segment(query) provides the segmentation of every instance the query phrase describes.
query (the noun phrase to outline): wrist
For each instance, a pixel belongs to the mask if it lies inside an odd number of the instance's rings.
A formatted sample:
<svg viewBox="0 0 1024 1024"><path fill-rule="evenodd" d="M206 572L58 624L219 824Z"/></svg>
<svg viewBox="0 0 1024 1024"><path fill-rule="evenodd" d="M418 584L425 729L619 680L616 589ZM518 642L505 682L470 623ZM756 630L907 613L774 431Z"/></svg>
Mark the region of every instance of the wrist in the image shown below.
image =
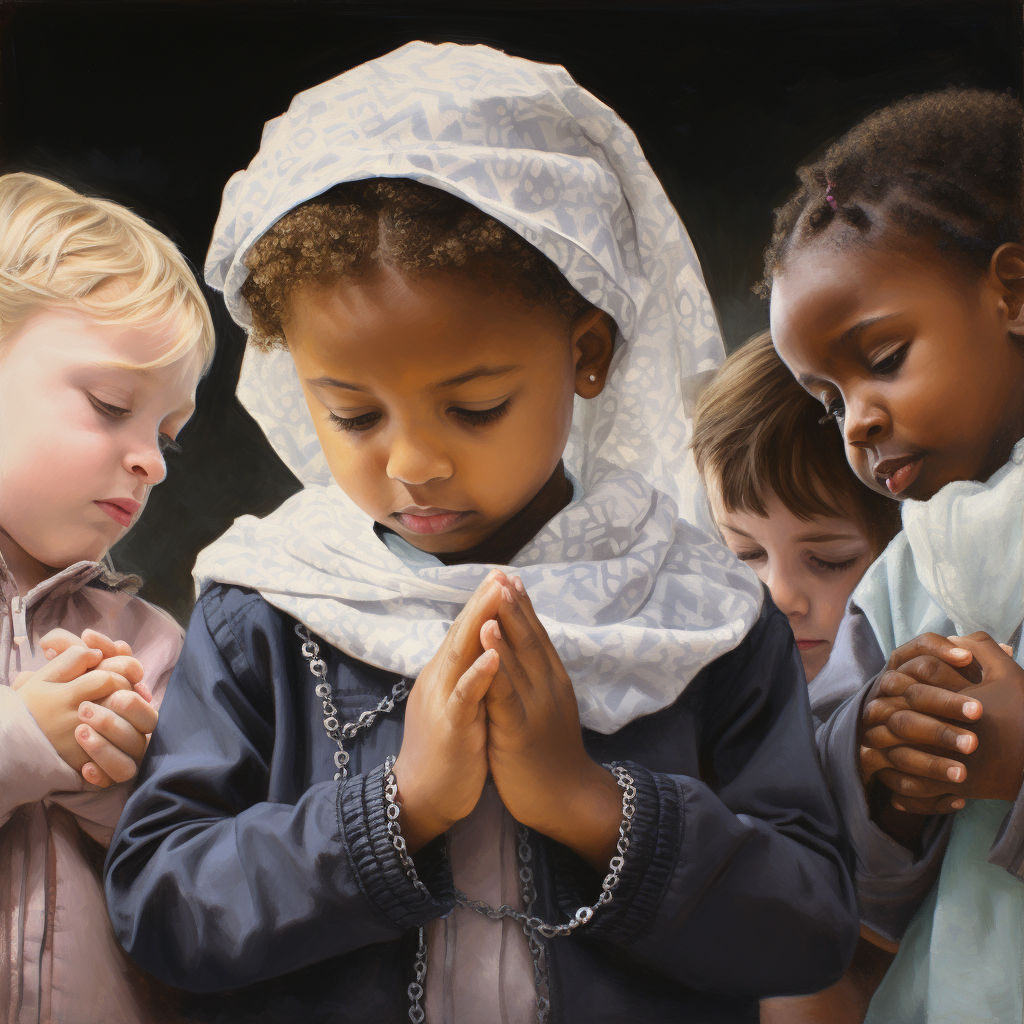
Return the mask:
<svg viewBox="0 0 1024 1024"><path fill-rule="evenodd" d="M413 780L413 774L403 767L400 755L393 768L397 789L396 802L399 808L398 824L409 852L413 854L439 835L448 830L454 822L448 820L431 809L428 801L418 790Z"/></svg>
<svg viewBox="0 0 1024 1024"><path fill-rule="evenodd" d="M606 871L609 861L615 852L615 846L623 816L622 790L613 775L588 757L577 773L567 779L567 784L551 803L555 812L551 822L542 827L534 826L537 830L573 850L600 872Z"/></svg>

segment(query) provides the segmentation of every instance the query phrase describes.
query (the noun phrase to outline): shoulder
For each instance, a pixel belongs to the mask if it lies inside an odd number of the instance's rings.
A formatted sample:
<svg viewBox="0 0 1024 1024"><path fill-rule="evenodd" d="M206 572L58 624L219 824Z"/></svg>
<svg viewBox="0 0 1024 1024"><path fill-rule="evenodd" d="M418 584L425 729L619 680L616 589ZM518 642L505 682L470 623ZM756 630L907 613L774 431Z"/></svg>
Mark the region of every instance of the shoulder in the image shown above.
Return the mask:
<svg viewBox="0 0 1024 1024"><path fill-rule="evenodd" d="M124 640L131 645L136 656L144 665L147 657L176 657L182 643L184 630L166 611L131 593L88 586L83 593L87 601L99 618L95 628L117 640Z"/></svg>

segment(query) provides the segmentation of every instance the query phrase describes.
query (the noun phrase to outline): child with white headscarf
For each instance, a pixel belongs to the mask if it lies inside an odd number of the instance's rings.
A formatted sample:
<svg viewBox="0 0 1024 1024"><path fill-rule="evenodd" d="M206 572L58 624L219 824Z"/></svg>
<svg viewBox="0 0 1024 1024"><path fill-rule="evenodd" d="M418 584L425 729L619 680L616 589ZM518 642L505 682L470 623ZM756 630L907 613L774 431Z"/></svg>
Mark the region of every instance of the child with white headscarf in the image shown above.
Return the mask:
<svg viewBox="0 0 1024 1024"><path fill-rule="evenodd" d="M107 860L110 912L125 948L158 978L198 994L194 1014L216 1020L449 1021L755 1021L760 996L820 989L842 974L857 934L835 817L816 763L800 660L785 619L724 547L691 524L700 491L686 457L689 400L723 348L690 239L626 125L559 68L508 57L486 47L413 43L301 94L266 130L257 158L228 182L206 272L251 338L237 394L304 488L263 521L245 517L198 559L201 595L149 755Z"/></svg>

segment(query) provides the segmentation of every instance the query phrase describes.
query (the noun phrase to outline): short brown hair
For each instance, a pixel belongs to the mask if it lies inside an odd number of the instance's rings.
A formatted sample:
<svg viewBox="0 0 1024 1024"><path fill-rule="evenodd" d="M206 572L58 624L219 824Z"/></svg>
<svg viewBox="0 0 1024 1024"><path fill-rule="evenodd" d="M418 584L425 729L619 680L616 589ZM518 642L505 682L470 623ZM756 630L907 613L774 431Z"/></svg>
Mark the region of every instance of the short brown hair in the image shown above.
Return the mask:
<svg viewBox="0 0 1024 1024"><path fill-rule="evenodd" d="M799 385L776 353L768 331L753 337L726 361L702 395L697 408L692 449L702 478L715 477L726 509L766 516L768 504L774 494L795 516L808 521L816 516L851 518L862 523L873 546L880 552L900 529L899 503L873 492L859 481L847 463L843 440L834 422L820 423L824 408Z"/></svg>
<svg viewBox="0 0 1024 1024"><path fill-rule="evenodd" d="M256 242L244 261L250 272L241 290L253 316L249 339L262 349L285 345L282 327L289 292L300 284L328 284L346 278L363 276L381 265L411 273L460 273L497 288L514 287L529 305L553 308L571 321L593 307L566 280L556 265L519 234L466 201L434 187L404 178L373 178L341 184L289 211Z"/></svg>

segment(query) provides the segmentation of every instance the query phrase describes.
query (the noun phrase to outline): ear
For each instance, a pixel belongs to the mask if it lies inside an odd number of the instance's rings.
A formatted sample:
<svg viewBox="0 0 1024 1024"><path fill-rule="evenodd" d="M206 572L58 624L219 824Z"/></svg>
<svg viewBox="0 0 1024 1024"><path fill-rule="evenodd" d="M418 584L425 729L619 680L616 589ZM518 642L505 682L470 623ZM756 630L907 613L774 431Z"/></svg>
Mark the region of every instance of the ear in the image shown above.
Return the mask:
<svg viewBox="0 0 1024 1024"><path fill-rule="evenodd" d="M575 385L576 394L587 399L594 398L603 390L609 369L614 347L615 323L609 315L598 309L594 308L583 315L572 325L571 334L573 354L576 362Z"/></svg>
<svg viewBox="0 0 1024 1024"><path fill-rule="evenodd" d="M1001 296L1001 305L1008 333L1024 338L1024 246L1016 243L1005 243L994 252L990 262L989 277L990 283L997 287Z"/></svg>

